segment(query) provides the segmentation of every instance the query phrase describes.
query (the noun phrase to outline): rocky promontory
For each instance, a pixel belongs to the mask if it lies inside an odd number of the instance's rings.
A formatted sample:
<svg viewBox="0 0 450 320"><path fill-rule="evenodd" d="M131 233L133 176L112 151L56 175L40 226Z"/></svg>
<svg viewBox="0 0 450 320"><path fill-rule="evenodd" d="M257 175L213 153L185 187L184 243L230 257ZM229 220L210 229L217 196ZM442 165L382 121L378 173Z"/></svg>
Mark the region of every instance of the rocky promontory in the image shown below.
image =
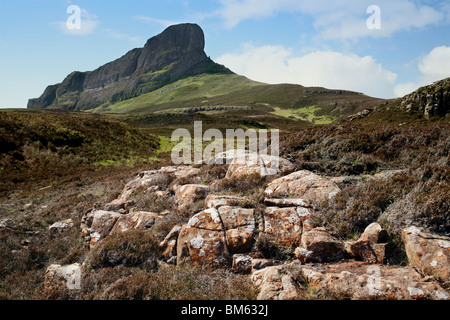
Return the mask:
<svg viewBox="0 0 450 320"><path fill-rule="evenodd" d="M105 104L121 101L152 91L187 76L205 73L212 69L227 73L232 73L227 69L214 63L204 52L205 42L203 30L197 24L182 24L169 27L160 34L148 40L144 47L131 50L121 58L106 64L93 71L83 72L72 72L62 83L49 86L39 98L29 100L28 109L54 109L83 110L92 109Z"/></svg>

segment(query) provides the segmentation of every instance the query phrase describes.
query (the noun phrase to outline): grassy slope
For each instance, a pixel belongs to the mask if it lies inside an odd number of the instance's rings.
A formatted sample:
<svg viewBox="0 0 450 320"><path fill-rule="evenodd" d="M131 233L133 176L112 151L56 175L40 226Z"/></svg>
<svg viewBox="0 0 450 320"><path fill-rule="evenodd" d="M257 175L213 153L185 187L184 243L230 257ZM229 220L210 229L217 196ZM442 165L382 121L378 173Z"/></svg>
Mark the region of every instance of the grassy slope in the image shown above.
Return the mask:
<svg viewBox="0 0 450 320"><path fill-rule="evenodd" d="M73 171L81 168L92 169L105 165L119 165L131 166L151 163L158 145L158 138L117 119L104 115L96 115L76 112L56 111L0 111L0 192L6 191L18 184L22 183L57 181L58 177L70 176Z"/></svg>
<svg viewBox="0 0 450 320"><path fill-rule="evenodd" d="M240 90L246 90L262 84L249 80L244 77L236 75L214 74L204 74L177 81L152 92L127 100L112 105L105 109L98 108L93 110L94 112L102 111L123 113L132 112L139 112L158 111L170 108L183 107L186 105L206 104L209 98L228 94Z"/></svg>
<svg viewBox="0 0 450 320"><path fill-rule="evenodd" d="M226 107L237 106L251 108L253 116L258 117L273 116L293 120L301 120L318 124L330 123L339 117L348 115L379 103L380 99L375 99L358 93L342 91L338 94L334 91L321 88L306 88L299 85L286 84L270 85L256 82L235 74L204 74L190 77L178 81L152 92L105 107L94 108L93 112L127 113L136 114L149 114L157 112L166 112L170 110L182 111L188 108L203 107L223 107L214 113L222 113L227 111Z"/></svg>

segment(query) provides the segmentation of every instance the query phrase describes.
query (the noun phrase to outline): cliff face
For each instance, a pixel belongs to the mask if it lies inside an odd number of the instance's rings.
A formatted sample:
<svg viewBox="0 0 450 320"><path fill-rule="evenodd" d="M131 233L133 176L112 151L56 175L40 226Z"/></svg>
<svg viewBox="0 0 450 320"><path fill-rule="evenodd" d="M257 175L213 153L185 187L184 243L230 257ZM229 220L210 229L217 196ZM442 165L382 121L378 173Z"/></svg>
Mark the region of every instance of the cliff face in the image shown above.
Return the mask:
<svg viewBox="0 0 450 320"><path fill-rule="evenodd" d="M426 119L430 119L431 117L445 115L450 111L450 78L446 78L431 85L423 87L412 93L402 98L400 106L401 109L408 112L418 112L423 115Z"/></svg>
<svg viewBox="0 0 450 320"><path fill-rule="evenodd" d="M91 72L73 72L60 84L49 86L39 98L29 100L28 107L32 109L38 108L55 109L82 110L92 109L101 105L127 99L156 89L186 76L203 73L216 64L206 56L204 51L205 43L203 30L197 24L180 24L168 28L160 34L150 39L143 48L133 49L122 57ZM231 72L223 67L223 72Z"/></svg>

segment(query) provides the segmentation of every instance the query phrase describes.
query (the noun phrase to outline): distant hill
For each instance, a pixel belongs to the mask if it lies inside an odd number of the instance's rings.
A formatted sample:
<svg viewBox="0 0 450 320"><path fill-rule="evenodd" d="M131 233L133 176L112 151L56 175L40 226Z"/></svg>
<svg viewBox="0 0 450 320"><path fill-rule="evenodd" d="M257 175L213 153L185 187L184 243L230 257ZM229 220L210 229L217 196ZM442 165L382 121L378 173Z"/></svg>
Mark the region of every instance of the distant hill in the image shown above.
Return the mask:
<svg viewBox="0 0 450 320"><path fill-rule="evenodd" d="M152 113L167 110L175 112L193 108L216 111L225 110L229 107L243 107L271 113L276 116L307 121L314 123L328 123L339 117L348 115L376 105L385 100L372 98L359 93L342 90L332 90L321 88L306 88L302 86L289 84L271 85L257 82L235 74L225 67L212 61L204 52L205 42L203 30L197 24L182 24L169 27L160 34L150 39L143 48L133 49L124 56L93 71L87 72L72 72L62 83L49 86L39 98L29 100L28 109L39 109L87 110L96 112L131 113Z"/></svg>

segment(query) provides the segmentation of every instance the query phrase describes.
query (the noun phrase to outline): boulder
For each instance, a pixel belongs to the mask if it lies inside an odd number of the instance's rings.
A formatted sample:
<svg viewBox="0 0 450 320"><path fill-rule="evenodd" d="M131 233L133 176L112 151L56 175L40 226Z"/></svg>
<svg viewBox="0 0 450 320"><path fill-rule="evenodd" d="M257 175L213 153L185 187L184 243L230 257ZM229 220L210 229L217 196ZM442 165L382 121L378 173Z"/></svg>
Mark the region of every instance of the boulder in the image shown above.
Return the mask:
<svg viewBox="0 0 450 320"><path fill-rule="evenodd" d="M200 265L213 267L222 267L228 265L228 261L230 256L225 243L225 235L223 231L217 231L190 227L188 224L182 227L177 243L177 265L182 265L187 263L195 265Z"/></svg>
<svg viewBox="0 0 450 320"><path fill-rule="evenodd" d="M276 156L261 154L259 155L263 162L265 167L268 174L269 175L283 174L287 174L293 172L295 168L294 164L289 161L286 159Z"/></svg>
<svg viewBox="0 0 450 320"><path fill-rule="evenodd" d="M200 172L200 168L195 168L191 166L173 166L169 167L163 167L157 172L167 174L171 174L175 175L176 178L185 178L196 175Z"/></svg>
<svg viewBox="0 0 450 320"><path fill-rule="evenodd" d="M235 177L246 176L257 173L263 177L268 176L269 174L261 158L256 154L246 154L246 158L244 159L237 158L233 160L228 169L226 174L226 178L229 179Z"/></svg>
<svg viewBox="0 0 450 320"><path fill-rule="evenodd" d="M239 207L223 206L218 209L226 234L226 243L230 253L242 253L250 251L253 245L254 239L256 232L256 222L254 216L254 209L244 209Z"/></svg>
<svg viewBox="0 0 450 320"><path fill-rule="evenodd" d="M137 185L139 187L143 187L147 189L151 187L159 187L159 186L167 184L167 180L171 178L169 174L163 171L160 170L155 172L151 171L146 173L141 173L140 175L140 179ZM154 188L155 190L160 188Z"/></svg>
<svg viewBox="0 0 450 320"><path fill-rule="evenodd" d="M258 258L253 258L252 261L252 268L255 272L255 270L260 270L270 266L273 266L274 264L274 260L270 259Z"/></svg>
<svg viewBox="0 0 450 320"><path fill-rule="evenodd" d="M213 208L217 209L222 206L234 206L241 205L245 204L249 202L248 198L235 196L225 195L208 195L205 200L205 204L207 208Z"/></svg>
<svg viewBox="0 0 450 320"><path fill-rule="evenodd" d="M294 165L288 160L276 156L260 154L241 149L237 149L235 150L230 150L220 153L206 161L207 164L230 164L227 174L227 178L252 174L253 173L258 173L262 176L273 175L280 173L285 174L294 171Z"/></svg>
<svg viewBox="0 0 450 320"><path fill-rule="evenodd" d="M402 235L403 241L405 245L406 253L410 264L425 274L431 276L439 278L441 282L446 282L450 281L450 237L441 236L423 232L422 229L413 226L403 230Z"/></svg>
<svg viewBox="0 0 450 320"><path fill-rule="evenodd" d="M254 216L254 209L246 209L239 207L223 206L218 209L212 208L207 209L193 216L185 226L181 229L177 244L177 263L184 263L190 261L196 264L219 266L228 264L232 254L248 252L252 247L256 230L256 224Z"/></svg>
<svg viewBox="0 0 450 320"><path fill-rule="evenodd" d="M256 300L295 300L300 298L300 291L297 284L289 274L287 274L289 269L296 265L295 262L290 264L268 267L254 272L251 276L251 280L260 291Z"/></svg>
<svg viewBox="0 0 450 320"><path fill-rule="evenodd" d="M302 234L302 221L299 213L299 209L295 207L282 208L276 207L267 207L264 212L264 232L272 236L277 243L289 245L298 245L300 242Z"/></svg>
<svg viewBox="0 0 450 320"><path fill-rule="evenodd" d="M387 242L383 244L374 243L367 241L350 241L345 243L345 250L352 258L363 261L369 263L384 263L386 258L388 246Z"/></svg>
<svg viewBox="0 0 450 320"><path fill-rule="evenodd" d="M423 276L411 267L405 267L381 265L373 265L362 262L343 262L345 263L327 264L317 264L302 266L301 273L303 277L311 287L321 291L330 298L339 299L366 300L402 300L421 299L444 300L450 299L450 295L435 281L428 277Z"/></svg>
<svg viewBox="0 0 450 320"><path fill-rule="evenodd" d="M304 232L309 231L315 228L316 226L312 218L312 214L309 208L299 207L297 207L297 212L302 222L302 231Z"/></svg>
<svg viewBox="0 0 450 320"><path fill-rule="evenodd" d="M197 201L200 200L205 199L208 194L209 194L210 190L209 186L193 184L187 184L189 185L175 186L175 200L178 205L179 209L186 209Z"/></svg>
<svg viewBox="0 0 450 320"><path fill-rule="evenodd" d="M303 233L301 239L301 248L295 251L296 256L302 263L313 262L324 262L337 260L343 258L345 247L344 243L332 235L324 228L316 228L314 229Z"/></svg>
<svg viewBox="0 0 450 320"><path fill-rule="evenodd" d="M233 150L228 150L224 152L217 154L206 161L206 164L230 164L237 158L245 159L245 157L250 153L246 150L242 149L231 149Z"/></svg>
<svg viewBox="0 0 450 320"><path fill-rule="evenodd" d="M165 191L160 189L161 186L166 186L169 182L175 178L187 177L198 173L200 169L197 169L190 166L175 166L171 167L163 167L158 170L152 170L140 172L134 179L126 184L118 198L105 205L105 211L114 211L118 212L122 210L128 211L127 203L132 202L133 195L142 188L144 188L149 192Z"/></svg>
<svg viewBox="0 0 450 320"><path fill-rule="evenodd" d="M275 198L300 198L309 201L320 202L334 197L340 190L336 183L327 178L319 176L309 171L302 170L274 180L267 186L265 193L268 197Z"/></svg>
<svg viewBox="0 0 450 320"><path fill-rule="evenodd" d="M368 226L360 237L358 241L367 241L371 243L385 243L387 240L388 236L387 231L382 228L378 223L373 223Z"/></svg>
<svg viewBox="0 0 450 320"><path fill-rule="evenodd" d="M63 266L55 264L49 266L45 273L44 288L50 292L58 290L81 290L82 270L81 265L77 263L75 264Z"/></svg>
<svg viewBox="0 0 450 320"><path fill-rule="evenodd" d="M213 267L219 267L227 265L230 257L226 244L225 231L219 213L216 209L207 209L195 215L189 220L188 224L182 227L177 242L177 265L189 263L196 265L207 265Z"/></svg>
<svg viewBox="0 0 450 320"><path fill-rule="evenodd" d="M373 223L368 226L360 237L357 241L351 241L345 242L345 249L348 254L355 259L364 261L370 263L384 263L387 254L388 244L386 243L387 239L387 231L382 228L378 223Z"/></svg>
<svg viewBox="0 0 450 320"><path fill-rule="evenodd" d="M289 161L278 156L266 155L261 155L243 150L236 150L235 155L232 150L216 157L216 160L221 159L227 163L230 163L226 176L226 178L230 178L249 175L256 173L258 173L263 177L280 173L285 174L294 171L294 165ZM228 161L232 160L231 163Z"/></svg>
<svg viewBox="0 0 450 320"><path fill-rule="evenodd" d="M83 217L81 225L82 233L86 238L86 241L91 249L101 240L108 236L112 230L118 220L122 215L116 212L107 211L101 210L92 210Z"/></svg>
<svg viewBox="0 0 450 320"><path fill-rule="evenodd" d="M250 274L252 271L252 260L253 260L251 256L243 254L234 254L233 257L232 266L232 270L237 273L246 274Z"/></svg>
<svg viewBox="0 0 450 320"><path fill-rule="evenodd" d="M113 211L117 212L125 209L126 201L126 200L122 198L118 198L109 203L105 205L105 210L108 211Z"/></svg>
<svg viewBox="0 0 450 320"><path fill-rule="evenodd" d="M67 219L67 220L56 222L49 227L49 233L51 237L53 237L59 234L72 227L73 227L73 223L72 219Z"/></svg>
<svg viewBox="0 0 450 320"><path fill-rule="evenodd" d="M121 215L115 225L111 232L112 233L119 232L119 233L128 231L129 230L138 230L145 231L150 229L157 221L161 221L163 219L156 213L147 212L143 211L133 212L125 215Z"/></svg>
<svg viewBox="0 0 450 320"><path fill-rule="evenodd" d="M224 231L224 227L219 213L216 209L210 208L212 209L207 209L202 211L191 217L187 224L187 228L193 228L209 230L216 231Z"/></svg>

